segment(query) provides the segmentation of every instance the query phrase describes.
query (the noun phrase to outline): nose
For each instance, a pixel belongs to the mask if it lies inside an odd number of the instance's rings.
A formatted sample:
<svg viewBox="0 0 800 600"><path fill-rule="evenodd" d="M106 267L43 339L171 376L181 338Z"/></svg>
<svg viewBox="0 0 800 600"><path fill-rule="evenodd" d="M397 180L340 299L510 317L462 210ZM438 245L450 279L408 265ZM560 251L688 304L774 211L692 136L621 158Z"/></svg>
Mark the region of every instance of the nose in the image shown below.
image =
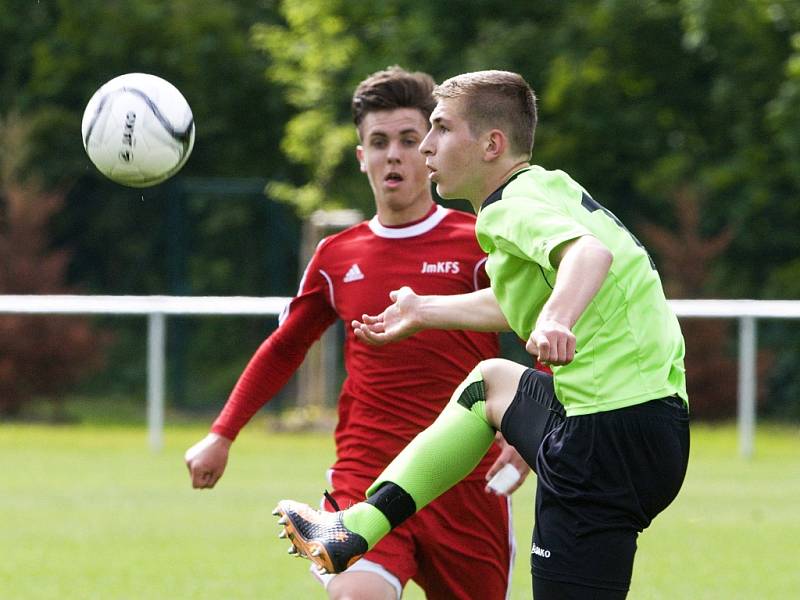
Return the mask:
<svg viewBox="0 0 800 600"><path fill-rule="evenodd" d="M419 152L426 156L433 154L433 149L430 140L433 129L430 129L427 134L420 144L418 148Z"/></svg>
<svg viewBox="0 0 800 600"><path fill-rule="evenodd" d="M387 155L387 160L391 163L396 163L400 162L401 146L399 142L394 141L389 144Z"/></svg>

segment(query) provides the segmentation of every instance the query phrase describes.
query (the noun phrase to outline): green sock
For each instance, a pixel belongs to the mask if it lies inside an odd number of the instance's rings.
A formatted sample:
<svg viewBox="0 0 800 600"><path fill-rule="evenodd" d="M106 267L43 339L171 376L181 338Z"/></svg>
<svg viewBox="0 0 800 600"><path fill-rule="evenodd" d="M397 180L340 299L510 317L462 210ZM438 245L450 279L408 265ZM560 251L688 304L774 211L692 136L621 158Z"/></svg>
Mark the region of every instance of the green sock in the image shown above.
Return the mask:
<svg viewBox="0 0 800 600"><path fill-rule="evenodd" d="M365 502L360 502L345 510L342 515L343 523L349 530L359 534L366 539L369 548L371 548L383 537L391 530L390 524L386 516L377 508L372 505Z"/></svg>
<svg viewBox="0 0 800 600"><path fill-rule="evenodd" d="M368 498L384 483L392 482L410 495L418 511L460 481L474 469L488 450L495 437L495 429L486 421L484 384L480 370L477 366L457 388L448 404L434 423L416 437L388 466L367 491ZM359 503L345 511L343 517L344 526L366 538L371 547L390 530L389 520L375 506Z"/></svg>

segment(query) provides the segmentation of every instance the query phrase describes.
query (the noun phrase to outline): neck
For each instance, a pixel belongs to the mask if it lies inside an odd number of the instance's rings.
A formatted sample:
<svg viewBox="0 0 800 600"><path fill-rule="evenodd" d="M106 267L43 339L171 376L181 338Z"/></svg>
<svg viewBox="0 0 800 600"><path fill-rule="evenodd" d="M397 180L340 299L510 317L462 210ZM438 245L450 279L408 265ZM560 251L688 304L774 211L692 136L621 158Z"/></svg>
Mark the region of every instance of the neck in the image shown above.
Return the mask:
<svg viewBox="0 0 800 600"><path fill-rule="evenodd" d="M496 190L507 181L516 172L531 165L526 159L521 161L511 162L501 165L497 165L497 168L485 178L477 197L469 198L469 200L477 214L481 206L488 196Z"/></svg>
<svg viewBox="0 0 800 600"><path fill-rule="evenodd" d="M390 227L395 226L401 226L422 220L431 212L434 207L434 203L432 198L429 193L426 199L399 210L394 210L388 206L379 204L376 209L378 220L382 225Z"/></svg>

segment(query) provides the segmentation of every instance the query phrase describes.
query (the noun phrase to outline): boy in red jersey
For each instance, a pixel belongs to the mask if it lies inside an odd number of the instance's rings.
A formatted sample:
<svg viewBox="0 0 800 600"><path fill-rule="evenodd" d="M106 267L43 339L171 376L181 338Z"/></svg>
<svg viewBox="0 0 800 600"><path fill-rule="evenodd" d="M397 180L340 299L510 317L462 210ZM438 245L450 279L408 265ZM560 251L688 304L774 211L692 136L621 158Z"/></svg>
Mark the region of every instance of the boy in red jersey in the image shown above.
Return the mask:
<svg viewBox="0 0 800 600"><path fill-rule="evenodd" d="M406 285L427 294L450 295L474 292L489 285L483 267L485 258L474 237L475 218L467 213L446 209L433 202L424 159L417 148L429 129L428 119L435 103L431 94L435 83L428 75L393 68L369 76L354 92L352 110L360 141L355 154L375 196L376 215L370 220L322 240L305 271L298 292L280 318L280 325L252 357L208 436L187 451L186 458L194 488L212 488L225 470L229 448L241 428L288 380L301 363L309 347L335 320L351 321L383 310L390 291ZM339 397L339 419L335 434L337 457L329 475L334 501L344 507L364 499L366 488L400 450L433 421L447 403L453 388L482 360L496 356L499 347L495 334L455 331L426 331L386 349L359 344L348 326L345 343L345 363L348 375ZM397 599L409 578L420 584L429 599L506 599L513 551L508 498L487 493L484 481L510 461L524 474L528 468L512 448L494 446L468 478L392 532L346 572L336 576L321 576L330 598ZM455 548L474 549L474 555L460 554Z"/></svg>

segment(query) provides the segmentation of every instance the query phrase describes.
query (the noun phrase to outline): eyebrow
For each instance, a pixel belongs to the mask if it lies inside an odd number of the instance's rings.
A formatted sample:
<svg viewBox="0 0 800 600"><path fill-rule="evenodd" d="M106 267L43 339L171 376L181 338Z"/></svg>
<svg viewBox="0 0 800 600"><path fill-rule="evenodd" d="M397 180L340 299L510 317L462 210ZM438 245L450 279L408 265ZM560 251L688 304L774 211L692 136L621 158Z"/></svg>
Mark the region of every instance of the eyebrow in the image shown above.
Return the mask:
<svg viewBox="0 0 800 600"><path fill-rule="evenodd" d="M415 128L407 128L399 132L399 135L418 134L422 133ZM370 132L369 137L381 136L382 137L388 137L388 133L378 130L380 131Z"/></svg>

